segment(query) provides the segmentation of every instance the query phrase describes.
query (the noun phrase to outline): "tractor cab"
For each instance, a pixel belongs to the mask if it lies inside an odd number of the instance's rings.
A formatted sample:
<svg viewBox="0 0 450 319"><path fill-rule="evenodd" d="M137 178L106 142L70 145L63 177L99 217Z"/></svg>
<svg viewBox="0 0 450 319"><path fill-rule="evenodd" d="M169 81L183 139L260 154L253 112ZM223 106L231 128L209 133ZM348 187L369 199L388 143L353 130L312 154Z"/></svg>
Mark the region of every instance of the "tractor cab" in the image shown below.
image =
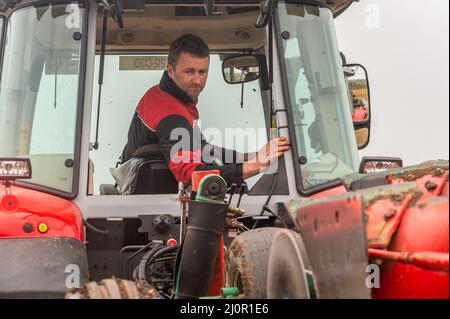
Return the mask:
<svg viewBox="0 0 450 319"><path fill-rule="evenodd" d="M192 33L203 38L211 51L208 80L197 106L200 116L197 124L208 141L218 146L244 153L256 152L274 136L287 136L291 142L291 150L272 169L246 180L245 187L236 186L240 206L248 216L258 216L264 207L288 219L283 202L323 191L341 184L340 177L357 171L359 163L347 89L332 20L349 5L352 1L314 1L308 4L298 1L229 0L225 1L66 1L24 1L5 1L2 10L2 52L0 92L0 154L2 158L26 158L30 160L33 174L30 179L17 179L11 189L29 190L66 200L77 207L86 225L85 239L91 279L102 279L111 274L130 278L128 263L122 261L124 254L131 254L126 247L145 245L149 239L179 239L180 219L179 186L158 151L157 144L136 151L131 162L123 163L120 158L127 139L127 133L137 104L145 92L159 83L167 64L168 48L173 41L184 33ZM141 225L155 220L158 215L167 216L168 226L145 229ZM280 223L280 216L260 216L259 226ZM225 242L229 243L243 228L226 234ZM18 236L7 231L3 236ZM249 227L256 222L250 217Z"/></svg>
<svg viewBox="0 0 450 319"><path fill-rule="evenodd" d="M82 265L78 279L100 280L113 276L144 281L153 285L165 296L173 289L175 249L166 246L181 244L186 239L186 223L200 222L190 210L209 211L201 203L206 202L218 212L224 212L223 203L232 208L233 221L227 228L214 224L215 233L222 232L223 241L215 245L230 247L231 242L247 233L250 239L256 234L247 230L269 228L256 238L257 242L270 242L280 226L299 230L295 212L297 207L286 203L330 196L338 196L355 189L349 186L358 184L363 189L386 184L386 177L381 176L360 183L358 150L366 146L369 140L370 120L367 72L358 73L356 65L343 66L337 42L333 19L352 4L353 0L195 0L189 1L173 0L87 0L53 1L17 0L0 2L1 57L0 82L0 179L4 180L19 158L30 165L31 176L27 179L16 177L4 187L10 196L0 207L0 252L39 240L48 240L50 247L57 238L72 238L81 244L59 243L58 249L78 258L68 264ZM290 140L290 151L266 171L248 179L241 185L225 185L219 176L180 185L169 169L155 142L133 152L131 160L123 161L121 157L137 104L146 92L159 83L166 68L169 45L184 33L192 33L202 38L210 48L209 78L196 106L200 115L196 124L209 143L244 154L256 152L273 137L284 136ZM52 279L37 267L29 288L38 295L45 280L55 281L54 293L67 290L67 262L55 258L44 261L59 275ZM242 287L241 273L231 266L232 273L227 279L229 285ZM10 274L1 270L0 293L15 293L16 285L1 286ZM267 297L264 283L255 294L247 292L250 297ZM367 98L367 105L360 107L355 98ZM194 185L198 192L195 198L188 195ZM39 249L31 245L26 252L39 253ZM367 253L365 246L358 258Z"/></svg>
<svg viewBox="0 0 450 319"><path fill-rule="evenodd" d="M74 200L91 211L89 202L99 196L116 194L111 185L116 186L121 153L126 142L128 129L137 104L146 91L159 83L167 62L167 50L172 41L184 33L191 32L203 38L209 45L211 53L208 83L197 104L200 116L199 126L207 139L219 146L243 152L255 152L271 138L278 135L288 136L292 143L292 151L279 166L280 171L289 171L288 178L278 180L275 194L292 196L313 194L334 185L339 177L356 171L359 163L352 124L347 89L333 27L333 16L340 13L349 1L338 1L332 6L319 2L307 5L300 2L277 2L272 19L266 21L260 11L268 5L260 1L230 1L212 1L208 8L203 1L195 1L189 5L175 1L114 1L55 3L36 3L32 1L21 1L4 12L1 106L1 153L3 157L30 156L34 173L31 180L24 182L29 188L37 187L50 193ZM162 180L170 180L170 175L155 164L153 168L145 168L150 185L140 186L136 194L167 194L178 192L171 182L157 189ZM244 56L252 57L258 72L254 79L226 79L226 73L245 66ZM271 173L257 176L248 181L249 194L268 195ZM123 201L141 202L121 197ZM225 60L235 64L227 67ZM234 56L242 59L229 60Z"/></svg>

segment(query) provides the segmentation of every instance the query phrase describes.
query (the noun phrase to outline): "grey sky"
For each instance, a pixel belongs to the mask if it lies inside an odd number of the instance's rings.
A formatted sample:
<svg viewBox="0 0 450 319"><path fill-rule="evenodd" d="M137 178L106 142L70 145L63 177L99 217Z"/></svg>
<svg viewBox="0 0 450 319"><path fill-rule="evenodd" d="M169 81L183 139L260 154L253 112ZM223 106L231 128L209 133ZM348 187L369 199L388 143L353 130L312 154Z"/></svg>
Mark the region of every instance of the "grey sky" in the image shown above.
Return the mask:
<svg viewBox="0 0 450 319"><path fill-rule="evenodd" d="M410 165L432 159L449 159L449 0L362 0L353 5L336 20L338 38L341 49L346 55L348 63L361 63L368 68L371 89L372 111L372 128L371 141L368 147L362 151L360 155L400 156L404 159L405 164Z"/></svg>

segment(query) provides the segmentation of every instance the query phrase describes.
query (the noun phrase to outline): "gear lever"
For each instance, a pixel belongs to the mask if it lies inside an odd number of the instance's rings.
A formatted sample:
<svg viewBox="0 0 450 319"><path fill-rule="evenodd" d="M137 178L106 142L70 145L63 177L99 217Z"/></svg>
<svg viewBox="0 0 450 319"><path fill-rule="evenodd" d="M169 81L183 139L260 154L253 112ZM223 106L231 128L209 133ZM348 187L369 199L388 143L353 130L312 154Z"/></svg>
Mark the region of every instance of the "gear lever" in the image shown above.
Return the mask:
<svg viewBox="0 0 450 319"><path fill-rule="evenodd" d="M239 197L236 208L239 208L242 197L245 192L247 188L247 184L244 182L243 182L240 187L239 192Z"/></svg>
<svg viewBox="0 0 450 319"><path fill-rule="evenodd" d="M237 186L237 184L236 183L232 183L230 189L230 195L228 203L230 206L232 198L235 192L235 190Z"/></svg>

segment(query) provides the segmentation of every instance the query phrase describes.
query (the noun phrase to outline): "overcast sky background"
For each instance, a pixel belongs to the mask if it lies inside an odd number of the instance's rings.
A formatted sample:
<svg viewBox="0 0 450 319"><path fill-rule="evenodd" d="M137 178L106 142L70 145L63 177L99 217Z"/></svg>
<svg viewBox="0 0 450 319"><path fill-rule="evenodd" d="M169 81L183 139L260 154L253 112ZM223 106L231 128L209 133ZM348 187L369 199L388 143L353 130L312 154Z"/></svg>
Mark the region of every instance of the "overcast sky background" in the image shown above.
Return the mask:
<svg viewBox="0 0 450 319"><path fill-rule="evenodd" d="M449 159L449 0L360 0L335 20L340 48L345 53L348 63L362 63L367 69L369 74L372 108L372 117L371 140L367 148L361 151L361 156L391 156L402 157L405 165L411 165L432 159Z"/></svg>

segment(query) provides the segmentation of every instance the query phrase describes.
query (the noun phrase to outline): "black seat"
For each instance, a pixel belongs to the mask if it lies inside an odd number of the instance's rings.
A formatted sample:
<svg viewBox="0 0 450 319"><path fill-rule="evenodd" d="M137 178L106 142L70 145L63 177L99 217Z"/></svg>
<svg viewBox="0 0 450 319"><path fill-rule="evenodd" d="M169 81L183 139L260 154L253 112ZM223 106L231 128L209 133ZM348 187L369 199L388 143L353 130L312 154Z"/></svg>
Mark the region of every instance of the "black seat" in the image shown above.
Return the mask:
<svg viewBox="0 0 450 319"><path fill-rule="evenodd" d="M155 159L164 160L163 155L160 150L160 148L159 144L148 144L139 148L132 153L132 157L134 158L138 158Z"/></svg>
<svg viewBox="0 0 450 319"><path fill-rule="evenodd" d="M149 144L141 147L132 154L132 158L117 168L111 169L111 173L115 179L117 184L114 188L116 189L118 194L176 194L178 191L178 183L167 165L163 157L158 144ZM112 195L111 186L100 185L100 193L103 195Z"/></svg>

